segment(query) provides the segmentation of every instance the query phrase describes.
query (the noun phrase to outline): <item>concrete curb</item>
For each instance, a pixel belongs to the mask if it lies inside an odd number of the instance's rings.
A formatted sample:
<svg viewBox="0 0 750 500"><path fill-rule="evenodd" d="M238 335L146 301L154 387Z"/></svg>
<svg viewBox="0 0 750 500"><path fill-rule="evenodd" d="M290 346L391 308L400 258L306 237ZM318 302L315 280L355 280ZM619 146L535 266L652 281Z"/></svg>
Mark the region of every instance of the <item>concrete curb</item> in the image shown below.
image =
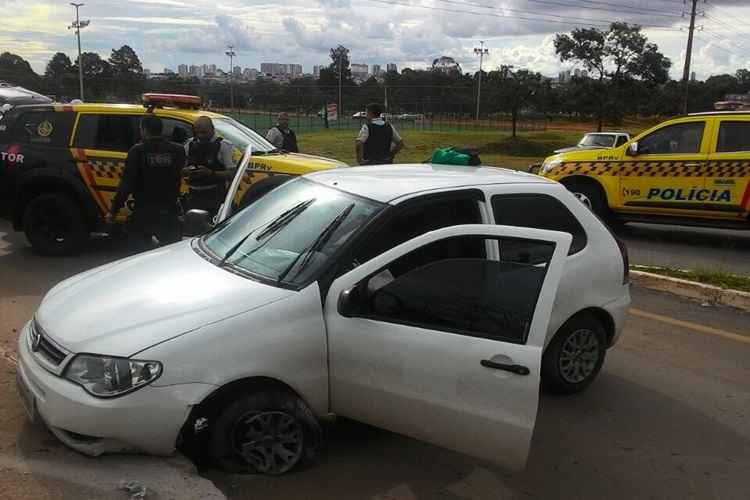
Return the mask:
<svg viewBox="0 0 750 500"><path fill-rule="evenodd" d="M636 270L631 269L630 274L632 282L640 286L654 290L662 291L712 304L719 304L733 307L750 312L750 293L731 289L725 289L715 286Z"/></svg>

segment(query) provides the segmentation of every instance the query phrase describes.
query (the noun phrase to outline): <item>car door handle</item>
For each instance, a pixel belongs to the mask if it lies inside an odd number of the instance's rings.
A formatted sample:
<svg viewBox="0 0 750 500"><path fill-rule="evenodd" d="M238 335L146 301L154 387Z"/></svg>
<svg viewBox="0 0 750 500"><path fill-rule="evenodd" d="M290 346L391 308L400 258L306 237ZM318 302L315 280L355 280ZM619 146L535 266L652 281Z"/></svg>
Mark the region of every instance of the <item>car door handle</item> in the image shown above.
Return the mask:
<svg viewBox="0 0 750 500"><path fill-rule="evenodd" d="M703 163L701 162L692 162L688 163L685 163L684 166L687 167L699 167L703 166Z"/></svg>
<svg viewBox="0 0 750 500"><path fill-rule="evenodd" d="M526 366L515 364L511 364L499 363L494 361L488 360L481 360L480 364L484 367L512 372L518 375L530 375L530 370Z"/></svg>

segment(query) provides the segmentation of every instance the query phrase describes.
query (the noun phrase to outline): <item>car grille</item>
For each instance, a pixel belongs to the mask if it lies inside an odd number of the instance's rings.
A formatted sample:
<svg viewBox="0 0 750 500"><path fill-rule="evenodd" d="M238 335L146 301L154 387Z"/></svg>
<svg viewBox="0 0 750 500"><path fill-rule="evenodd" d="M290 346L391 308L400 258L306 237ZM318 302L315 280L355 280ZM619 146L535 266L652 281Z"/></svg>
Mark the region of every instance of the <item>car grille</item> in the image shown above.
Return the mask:
<svg viewBox="0 0 750 500"><path fill-rule="evenodd" d="M53 342L48 339L43 331L36 321L33 321L31 325L30 339L33 352L40 354L50 363L55 366L58 366L66 357L68 354L56 346Z"/></svg>

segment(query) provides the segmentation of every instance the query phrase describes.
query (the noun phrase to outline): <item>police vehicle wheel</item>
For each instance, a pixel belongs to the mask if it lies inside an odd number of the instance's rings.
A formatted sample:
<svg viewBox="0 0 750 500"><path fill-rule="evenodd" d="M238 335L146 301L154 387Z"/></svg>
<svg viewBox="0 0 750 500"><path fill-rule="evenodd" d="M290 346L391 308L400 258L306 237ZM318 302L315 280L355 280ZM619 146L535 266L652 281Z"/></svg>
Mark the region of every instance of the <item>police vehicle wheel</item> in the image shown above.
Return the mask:
<svg viewBox="0 0 750 500"><path fill-rule="evenodd" d="M586 205L607 224L611 224L615 223L617 219L609 208L605 194L601 188L593 184L586 182L581 182L573 181L564 184L568 190L572 192L580 201Z"/></svg>
<svg viewBox="0 0 750 500"><path fill-rule="evenodd" d="M288 472L305 458L311 456L320 439L320 429L314 416L307 406L295 396L285 391L270 388L263 391L248 395L229 404L219 415L212 428L210 448L214 462L226 470L237 473L259 473L269 475L279 475Z"/></svg>
<svg viewBox="0 0 750 500"><path fill-rule="evenodd" d="M596 378L603 364L606 353L606 336L604 328L600 321L591 315L585 314L571 318L560 328L544 353L542 360L542 371L541 376L544 387L552 392L562 394L570 394L582 391Z"/></svg>
<svg viewBox="0 0 750 500"><path fill-rule="evenodd" d="M62 194L52 193L37 196L29 202L24 213L23 226L26 236L33 249L42 255L57 256L67 255L79 249L83 244L87 236L86 227L82 213L77 204L68 196Z"/></svg>
<svg viewBox="0 0 750 500"><path fill-rule="evenodd" d="M272 190L291 179L291 177L286 175L273 175L252 184L245 192L241 200L239 209L242 209L258 200Z"/></svg>

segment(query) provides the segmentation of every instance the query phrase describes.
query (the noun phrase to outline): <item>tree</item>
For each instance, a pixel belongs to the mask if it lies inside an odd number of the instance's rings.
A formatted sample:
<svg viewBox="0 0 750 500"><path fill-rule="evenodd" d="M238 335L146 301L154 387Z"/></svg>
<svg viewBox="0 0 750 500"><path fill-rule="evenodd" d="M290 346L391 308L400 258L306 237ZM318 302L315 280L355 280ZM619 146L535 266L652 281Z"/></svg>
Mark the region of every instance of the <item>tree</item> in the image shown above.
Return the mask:
<svg viewBox="0 0 750 500"><path fill-rule="evenodd" d="M118 77L139 77L143 76L143 69L140 61L134 50L129 45L124 45L119 49L113 49L109 61L114 75Z"/></svg>
<svg viewBox="0 0 750 500"><path fill-rule="evenodd" d="M659 85L668 81L668 72L672 62L659 51L657 45L648 42L640 26L614 21L606 32L595 28L581 28L573 30L570 34L557 34L554 43L557 54L562 62L571 61L582 65L593 75L592 98L596 100L598 129L601 131L605 114L611 119L620 120L624 111L624 96L635 86L634 82L641 82L651 86Z"/></svg>
<svg viewBox="0 0 750 500"><path fill-rule="evenodd" d="M750 92L750 70L746 69L738 69L735 75L738 83L738 91L743 93Z"/></svg>
<svg viewBox="0 0 750 500"><path fill-rule="evenodd" d="M517 117L520 110L533 106L542 89L542 75L525 69L514 70L513 66L503 65L499 70L491 72L488 77L494 88L494 96L501 109L511 113L512 129L512 137L517 138Z"/></svg>
<svg viewBox="0 0 750 500"><path fill-rule="evenodd" d="M45 77L55 79L60 79L73 73L73 65L69 57L65 54L61 52L57 52L47 64L45 72Z"/></svg>
<svg viewBox="0 0 750 500"><path fill-rule="evenodd" d="M85 93L87 100L101 98L106 96L112 85L112 70L110 64L96 53L90 52L83 52L81 56L83 75L86 91ZM74 73L78 72L79 61L77 59L73 69Z"/></svg>
<svg viewBox="0 0 750 500"><path fill-rule="evenodd" d="M32 69L28 61L17 55L9 52L3 52L0 56L0 76L2 80L12 84L27 87L36 88L40 82L38 75Z"/></svg>

